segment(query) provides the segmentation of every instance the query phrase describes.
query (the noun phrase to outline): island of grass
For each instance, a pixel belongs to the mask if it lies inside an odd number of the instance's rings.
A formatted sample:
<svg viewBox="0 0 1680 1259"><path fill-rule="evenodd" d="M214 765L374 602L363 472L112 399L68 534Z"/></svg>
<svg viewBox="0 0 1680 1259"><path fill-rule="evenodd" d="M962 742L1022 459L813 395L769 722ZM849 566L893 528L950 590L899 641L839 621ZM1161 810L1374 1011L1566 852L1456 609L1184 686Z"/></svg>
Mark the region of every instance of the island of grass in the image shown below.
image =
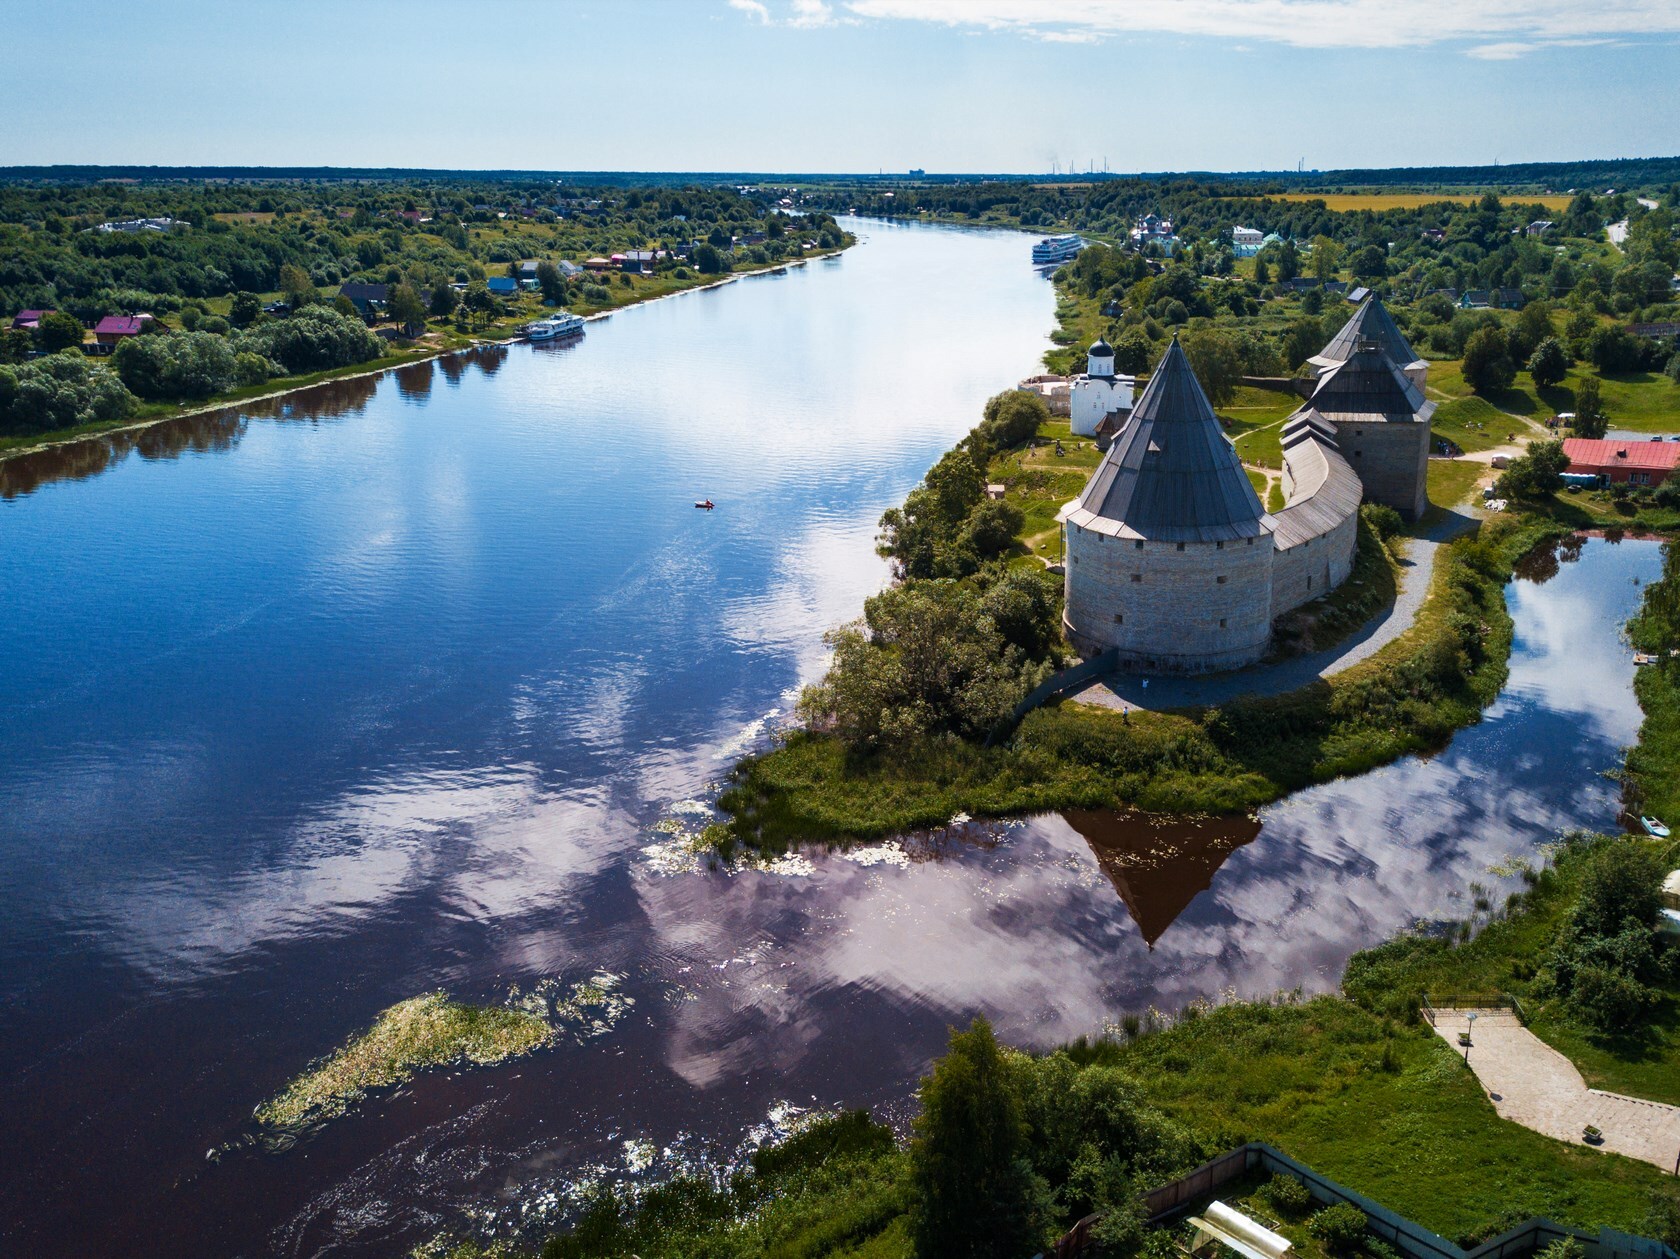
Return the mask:
<svg viewBox="0 0 1680 1259"><path fill-rule="evenodd" d="M1081 1219L1106 1254L1169 1259L1183 1224L1147 1218L1139 1195L1246 1141L1264 1141L1314 1171L1467 1249L1537 1215L1590 1233L1604 1227L1680 1244L1680 1189L1666 1169L1578 1144L1559 1142L1500 1117L1467 1065L1418 1015L1428 993L1516 995L1536 1033L1577 1062L1590 1081L1652 1097L1672 1096L1680 1073L1674 966L1680 955L1648 922L1663 861L1658 844L1583 834L1564 841L1551 868L1521 865L1523 885L1500 906L1480 887L1474 916L1434 935L1408 934L1350 960L1342 994L1188 1006L1176 1016L1126 1016L1101 1035L1037 1057L999 1046L983 1021L952 1036L950 1051L922 1082L914 1138L906 1147L863 1113L821 1119L781 1145L761 1150L729 1181L684 1176L633 1196L603 1186L583 1202L574 1226L540 1246L544 1259L682 1255L897 1259L1012 1259L1046 1249ZM1243 1179L1221 1188L1219 1197L1263 1210L1309 1259L1393 1259L1395 1250L1368 1230L1364 1214L1309 1201L1302 1185ZM1617 933L1643 932L1647 962L1599 959L1635 987L1656 981L1616 1032L1600 1031L1599 1011L1580 977L1608 919ZM498 1250L438 1245L432 1255L528 1254L504 1242Z"/></svg>
<svg viewBox="0 0 1680 1259"><path fill-rule="evenodd" d="M370 1028L290 1082L279 1094L255 1108L255 1119L266 1129L295 1130L336 1118L372 1091L402 1083L422 1071L459 1062L481 1066L503 1062L532 1052L548 1043L556 1031L550 1022L527 1010L495 1006L477 1006L451 1001L440 991L407 999L383 1011Z"/></svg>
<svg viewBox="0 0 1680 1259"><path fill-rule="evenodd" d="M830 635L835 654L828 676L801 697L803 727L735 768L719 803L729 817L707 833L715 848L775 854L803 842L844 843L944 825L952 816L993 817L1062 809L1132 806L1163 813L1226 813L1250 810L1307 785L1367 770L1402 756L1437 748L1490 703L1504 682L1512 629L1502 592L1520 555L1565 529L1551 520L1527 517L1491 520L1440 549L1427 598L1412 628L1369 659L1291 694L1247 696L1215 707L1127 714L1078 702L1047 703L1016 721L1018 701L1069 659L1060 626L1061 582L1041 562L1055 557L1054 509L1074 494L1099 456L1091 443L1075 440L1031 394L1016 392L993 398L982 422L883 523L882 550L894 559L900 581L867 602L863 619ZM1321 648L1363 625L1394 591L1393 558L1366 509L1354 580L1289 619L1279 650ZM1002 501L984 496L986 484L1004 485Z"/></svg>

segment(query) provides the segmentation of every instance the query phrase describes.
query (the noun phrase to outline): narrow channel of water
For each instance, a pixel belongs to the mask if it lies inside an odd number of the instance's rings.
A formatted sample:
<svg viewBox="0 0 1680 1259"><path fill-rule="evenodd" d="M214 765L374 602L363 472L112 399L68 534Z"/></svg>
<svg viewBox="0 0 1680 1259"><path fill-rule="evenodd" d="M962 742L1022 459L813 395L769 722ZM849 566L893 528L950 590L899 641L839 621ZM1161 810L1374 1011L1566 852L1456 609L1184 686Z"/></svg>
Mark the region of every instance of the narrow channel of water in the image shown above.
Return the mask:
<svg viewBox="0 0 1680 1259"><path fill-rule="evenodd" d="M1519 640L1507 694L1442 754L1303 793L1250 821L1191 827L1085 813L953 832L730 875L684 869L655 827L709 787L822 667L821 635L882 581L873 522L974 419L983 398L1035 367L1052 303L1018 236L871 224L846 259L621 313L572 346L487 351L0 467L0 896L1 1238L33 1253L389 1254L463 1218L506 1232L590 1170L650 1165L652 1174L726 1153L790 1107L846 1103L898 1113L949 1023L983 1010L1016 1042L1045 1046L1128 1012L1219 994L1330 986L1348 954L1419 918L1462 913L1466 884L1564 826L1614 824L1615 786L1601 777L1638 725L1618 625L1659 566L1655 544L1591 541L1510 587ZM393 1001L440 986L476 999L601 970L619 975L636 1006L610 1030L502 1069L428 1076L279 1154L248 1144L250 1108Z"/></svg>

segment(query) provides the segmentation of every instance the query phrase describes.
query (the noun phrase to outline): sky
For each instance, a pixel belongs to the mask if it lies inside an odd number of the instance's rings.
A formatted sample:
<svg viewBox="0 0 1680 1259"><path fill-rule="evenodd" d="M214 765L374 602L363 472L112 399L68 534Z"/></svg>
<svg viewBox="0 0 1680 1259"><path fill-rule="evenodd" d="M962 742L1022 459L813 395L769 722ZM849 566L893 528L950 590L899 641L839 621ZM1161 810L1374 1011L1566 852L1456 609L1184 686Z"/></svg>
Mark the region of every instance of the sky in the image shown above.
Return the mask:
<svg viewBox="0 0 1680 1259"><path fill-rule="evenodd" d="M485 169L806 172L994 172L1321 169L1677 155L1680 146L1680 0L840 0L149 0L0 0L0 77L8 101L0 164L316 165Z"/></svg>

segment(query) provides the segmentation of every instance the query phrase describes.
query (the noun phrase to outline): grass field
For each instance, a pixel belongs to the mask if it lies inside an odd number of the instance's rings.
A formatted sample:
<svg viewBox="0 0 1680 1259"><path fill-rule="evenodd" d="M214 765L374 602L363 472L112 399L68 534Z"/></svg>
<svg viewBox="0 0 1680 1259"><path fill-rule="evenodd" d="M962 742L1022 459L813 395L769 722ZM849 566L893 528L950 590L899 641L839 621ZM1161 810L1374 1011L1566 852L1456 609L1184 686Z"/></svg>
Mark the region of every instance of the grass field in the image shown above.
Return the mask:
<svg viewBox="0 0 1680 1259"><path fill-rule="evenodd" d="M1464 204L1479 201L1480 194L1456 193L1399 193L1395 192L1335 193L1296 192L1268 194L1270 199L1295 202L1323 201L1328 209L1339 212L1370 210L1410 209L1445 202ZM1508 204L1540 204L1553 211L1565 211L1573 198L1565 195L1517 194L1501 194L1501 199Z"/></svg>

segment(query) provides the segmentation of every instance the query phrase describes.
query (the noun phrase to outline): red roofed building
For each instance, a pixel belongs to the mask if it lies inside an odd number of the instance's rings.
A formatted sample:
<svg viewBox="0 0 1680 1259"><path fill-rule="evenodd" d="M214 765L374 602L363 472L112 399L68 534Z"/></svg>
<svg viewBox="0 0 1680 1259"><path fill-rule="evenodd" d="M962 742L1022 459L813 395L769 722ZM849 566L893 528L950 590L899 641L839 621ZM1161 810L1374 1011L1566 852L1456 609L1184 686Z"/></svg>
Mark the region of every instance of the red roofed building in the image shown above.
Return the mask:
<svg viewBox="0 0 1680 1259"><path fill-rule="evenodd" d="M1665 441L1595 440L1572 438L1563 441L1564 452L1569 460L1568 473L1602 476L1610 482L1653 486L1662 484L1674 471L1680 460L1680 442Z"/></svg>
<svg viewBox="0 0 1680 1259"><path fill-rule="evenodd" d="M107 353L127 337L139 335L151 319L151 315L138 315L134 316L107 316L101 319L94 329L95 341Z"/></svg>
<svg viewBox="0 0 1680 1259"><path fill-rule="evenodd" d="M36 310L32 309L19 312L14 318L11 326L16 329L32 330L38 327L41 320L48 315L57 313L51 310Z"/></svg>

